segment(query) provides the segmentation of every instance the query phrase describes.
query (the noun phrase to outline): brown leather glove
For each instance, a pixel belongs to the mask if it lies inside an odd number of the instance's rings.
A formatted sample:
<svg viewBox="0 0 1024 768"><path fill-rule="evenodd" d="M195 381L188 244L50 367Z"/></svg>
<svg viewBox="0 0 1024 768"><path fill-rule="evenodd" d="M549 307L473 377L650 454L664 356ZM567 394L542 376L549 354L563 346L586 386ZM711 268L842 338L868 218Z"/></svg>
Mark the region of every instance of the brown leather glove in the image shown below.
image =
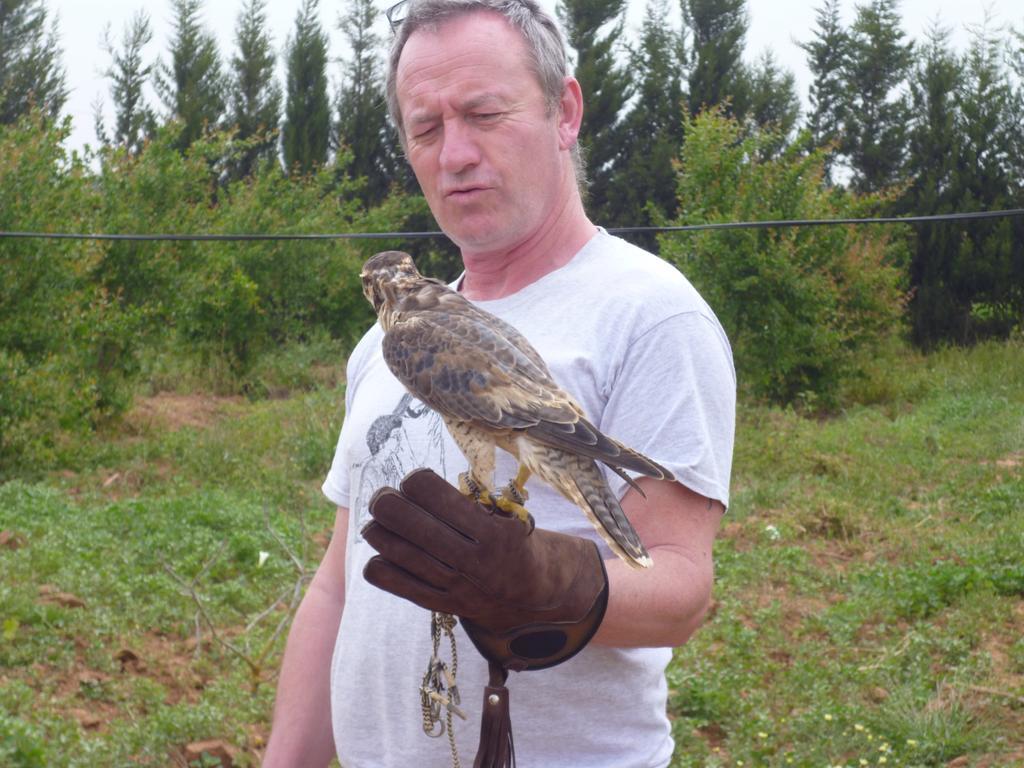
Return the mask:
<svg viewBox="0 0 1024 768"><path fill-rule="evenodd" d="M368 505L373 519L363 530L363 537L379 552L364 567L364 577L372 584L430 610L456 615L483 657L509 670L542 669L567 661L587 644L599 627L608 602L608 578L596 544L581 538L540 529L530 529L515 517L470 500L431 470L419 469L406 476L398 490L381 488Z"/></svg>

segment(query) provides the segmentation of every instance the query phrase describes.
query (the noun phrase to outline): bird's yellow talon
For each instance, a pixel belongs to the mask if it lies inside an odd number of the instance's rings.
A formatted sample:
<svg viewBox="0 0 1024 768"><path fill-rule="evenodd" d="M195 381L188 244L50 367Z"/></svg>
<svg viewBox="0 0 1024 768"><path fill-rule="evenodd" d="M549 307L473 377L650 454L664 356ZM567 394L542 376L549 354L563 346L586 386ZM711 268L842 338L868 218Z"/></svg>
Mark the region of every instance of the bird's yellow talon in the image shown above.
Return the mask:
<svg viewBox="0 0 1024 768"><path fill-rule="evenodd" d="M504 493L492 497L493 503L497 508L506 513L517 518L523 523L532 531L535 524L532 516L522 504L509 497Z"/></svg>

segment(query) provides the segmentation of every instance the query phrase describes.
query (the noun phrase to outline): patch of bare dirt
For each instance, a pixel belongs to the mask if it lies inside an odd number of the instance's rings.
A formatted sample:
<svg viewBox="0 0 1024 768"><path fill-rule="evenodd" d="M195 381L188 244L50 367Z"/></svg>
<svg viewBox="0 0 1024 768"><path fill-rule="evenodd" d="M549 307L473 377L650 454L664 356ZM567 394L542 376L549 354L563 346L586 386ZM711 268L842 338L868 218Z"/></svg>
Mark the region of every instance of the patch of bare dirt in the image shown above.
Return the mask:
<svg viewBox="0 0 1024 768"><path fill-rule="evenodd" d="M1024 749L1020 749L1009 753L994 755L985 755L979 758L972 764L977 768L1004 768L1008 766L1020 766L1024 765Z"/></svg>
<svg viewBox="0 0 1024 768"><path fill-rule="evenodd" d="M121 669L121 674L145 676L161 684L167 692L169 702L173 704L183 700L191 702L198 701L199 695L208 682L207 678L196 671L195 656L188 640L183 641L157 632L151 632L134 638L128 643L119 648L114 657Z"/></svg>
<svg viewBox="0 0 1024 768"><path fill-rule="evenodd" d="M100 467L88 479L88 483L102 491L112 501L135 497L149 484L165 482L173 476L176 470L176 466L166 459L154 459L142 464L118 470ZM81 488L73 487L68 492L73 496L81 492Z"/></svg>
<svg viewBox="0 0 1024 768"><path fill-rule="evenodd" d="M133 407L125 417L125 424L142 432L157 429L175 431L185 428L206 429L230 413L233 408L243 403L245 399L239 396L224 397L207 394L182 394L163 392L151 397L137 398Z"/></svg>
<svg viewBox="0 0 1024 768"><path fill-rule="evenodd" d="M15 550L28 546L28 541L26 537L18 532L4 530L0 532L0 549Z"/></svg>
<svg viewBox="0 0 1024 768"><path fill-rule="evenodd" d="M246 735L241 745L236 745L222 738L211 738L172 748L169 755L173 768L193 768L197 765L215 765L219 768L235 768L243 765L248 766L259 765L262 761L266 735L260 727L250 725L246 730Z"/></svg>
<svg viewBox="0 0 1024 768"><path fill-rule="evenodd" d="M772 541L772 535L770 526L775 526L781 520L787 519L787 513L783 510L768 509L756 514L752 514L740 519L725 520L718 538L730 540L738 552L746 552L759 547L770 545Z"/></svg>
<svg viewBox="0 0 1024 768"><path fill-rule="evenodd" d="M993 464L1000 469L1013 470L1020 470L1024 465L1024 452L1018 452L1009 454L992 462L981 462L986 465Z"/></svg>
<svg viewBox="0 0 1024 768"><path fill-rule="evenodd" d="M712 722L695 729L696 733L703 739L704 739L710 748L721 750L724 746L727 739L728 735L724 728L718 723Z"/></svg>
<svg viewBox="0 0 1024 768"><path fill-rule="evenodd" d="M126 689L132 678L146 678L160 685L164 692L166 704L198 703L215 670L201 663L196 663L194 637L183 639L158 631L143 634L130 636L110 646L109 664L98 663L85 638L74 638L75 659L72 666L57 668L39 662L24 670L24 681L38 690L52 692L47 697L58 712L75 721L87 733L100 735L110 730L112 724L129 716L122 704L133 699ZM169 754L171 765L191 768L203 754L219 760L222 767L259 764L268 734L267 724L255 724L247 727L245 739L235 745L214 732L207 739L172 747ZM211 643L204 638L204 651Z"/></svg>
<svg viewBox="0 0 1024 768"><path fill-rule="evenodd" d="M209 681L196 671L197 667L185 641L154 632L143 635L132 637L128 643L112 646L109 665L90 663L89 643L83 638L73 640L75 655L71 667L51 665L39 662L21 670L11 670L10 678L20 678L39 692L47 691L52 694L48 697L57 711L77 721L85 731L104 733L113 722L126 716L119 703L127 698L117 692L134 677L146 677L159 684L166 693L166 701L172 705L183 701L198 703L202 691Z"/></svg>
<svg viewBox="0 0 1024 768"><path fill-rule="evenodd" d="M834 571L845 572L851 564L861 562L863 554L859 545L833 540L820 540L806 547L814 566L821 571Z"/></svg>
<svg viewBox="0 0 1024 768"><path fill-rule="evenodd" d="M222 768L233 768L238 757L239 749L233 745L221 739L208 739L186 745L183 751L183 757L188 764L208 758L216 759Z"/></svg>
<svg viewBox="0 0 1024 768"><path fill-rule="evenodd" d="M46 604L59 606L66 608L85 608L86 604L84 600L77 596L66 592L60 591L56 586L48 584L38 586L39 602Z"/></svg>

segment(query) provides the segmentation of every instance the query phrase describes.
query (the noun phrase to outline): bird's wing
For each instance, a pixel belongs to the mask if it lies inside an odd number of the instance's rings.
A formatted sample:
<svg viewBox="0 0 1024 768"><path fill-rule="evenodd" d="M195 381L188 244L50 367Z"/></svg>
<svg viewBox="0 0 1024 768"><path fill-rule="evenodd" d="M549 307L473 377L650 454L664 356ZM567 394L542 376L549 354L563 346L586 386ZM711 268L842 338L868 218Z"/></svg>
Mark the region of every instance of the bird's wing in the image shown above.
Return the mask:
<svg viewBox="0 0 1024 768"><path fill-rule="evenodd" d="M670 471L636 451L625 446L606 436L581 416L575 424L565 425L542 422L528 429L529 436L539 442L600 461L608 466L634 488L640 490L636 484L623 470L629 470L657 479L675 480ZM566 426L571 427L571 431L567 430Z"/></svg>
<svg viewBox="0 0 1024 768"><path fill-rule="evenodd" d="M384 358L390 369L412 394L443 415L493 429L525 429L543 422L569 425L579 418L570 398L555 385L533 358L538 356L530 347L530 355L508 339L500 326L492 322L490 316L469 313L425 309L413 312L403 312L384 336L383 347Z"/></svg>
<svg viewBox="0 0 1024 768"><path fill-rule="evenodd" d="M672 479L671 472L604 435L584 417L581 407L553 381L541 356L515 328L453 294L432 305L401 313L383 341L385 360L394 374L414 395L441 414L492 429L517 429L543 444L604 462L636 489L637 485L622 471L629 470L660 479Z"/></svg>

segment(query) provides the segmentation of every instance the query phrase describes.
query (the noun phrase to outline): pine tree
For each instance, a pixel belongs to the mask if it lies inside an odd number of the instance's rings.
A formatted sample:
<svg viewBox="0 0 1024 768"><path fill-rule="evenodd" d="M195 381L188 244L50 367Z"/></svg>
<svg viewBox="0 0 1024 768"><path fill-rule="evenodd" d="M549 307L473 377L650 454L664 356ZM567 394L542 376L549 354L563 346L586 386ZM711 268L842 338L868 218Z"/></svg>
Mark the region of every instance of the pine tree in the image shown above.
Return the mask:
<svg viewBox="0 0 1024 768"><path fill-rule="evenodd" d="M962 115L966 157L962 158L963 167L972 169L976 178L969 186L978 191L988 189L1001 194L1007 187L1013 161L1011 157L1012 118L1014 90L1004 63L1004 51L1003 40L992 33L987 20L985 25L975 29L963 64L963 83L957 91L958 101Z"/></svg>
<svg viewBox="0 0 1024 768"><path fill-rule="evenodd" d="M44 0L0 0L0 125L13 123L35 106L53 119L58 116L67 98L66 76L61 60L62 55L56 21L47 27L47 10Z"/></svg>
<svg viewBox="0 0 1024 768"><path fill-rule="evenodd" d="M913 42L905 42L897 9L898 0L872 0L869 4L857 7L856 18L851 28L846 80L847 101L842 149L848 157L853 173L853 187L862 192L879 191L899 181L905 153L905 132L909 115L906 95L899 89L905 84L913 59Z"/></svg>
<svg viewBox="0 0 1024 768"><path fill-rule="evenodd" d="M295 31L287 46L287 77L285 117L282 133L283 156L288 171L307 173L326 162L328 156L330 132L330 110L328 97L326 68L327 64L328 40L318 16L318 0L304 0L296 19Z"/></svg>
<svg viewBox="0 0 1024 768"><path fill-rule="evenodd" d="M962 86L960 63L950 46L948 29L935 26L928 33L925 47L920 53L910 81L910 93L913 119L908 132L908 153L906 169L911 183L896 207L901 212L924 215L954 212L958 206L956 184L957 164L961 143L956 93ZM919 344L925 345L949 334L956 311L948 303L948 286L957 258L962 228L955 224L918 225L909 274L912 296L909 308L913 338Z"/></svg>
<svg viewBox="0 0 1024 768"><path fill-rule="evenodd" d="M603 220L607 217L609 185L614 172L613 164L622 144L620 132L624 108L632 93L632 80L628 69L619 65L616 60L618 41L622 39L626 0L559 0L557 14L566 32L567 42L576 52L575 74L584 94L584 111L580 134L581 143L585 150L589 181L588 202L595 218Z"/></svg>
<svg viewBox="0 0 1024 768"><path fill-rule="evenodd" d="M256 142L239 160L232 172L234 178L246 178L260 163L276 158L277 130L281 112L282 92L275 76L276 59L266 19L266 0L247 0L238 17L235 37L237 50L231 62L231 83L229 117L230 123L237 131L237 138Z"/></svg>
<svg viewBox="0 0 1024 768"><path fill-rule="evenodd" d="M631 56L637 75L637 94L623 123L621 152L614 164L615 173L610 186L607 224L611 226L652 226L675 217L678 202L676 193L677 181L673 161L678 157L683 139L683 72L685 65L685 50L682 32L670 26L668 0L648 0L638 48ZM650 249L657 249L655 236L629 235L630 239Z"/></svg>
<svg viewBox="0 0 1024 768"><path fill-rule="evenodd" d="M1005 41L990 32L987 23L975 31L967 53L959 58L950 51L947 30L934 30L911 84L913 115L910 132L908 168L913 179L901 203L901 209L919 214L1009 208L1015 204L1015 88L1004 63ZM916 246L910 266L911 301L909 307L914 341L925 348L943 342L968 343L987 336L1004 336L1024 319L1024 248L1017 221L991 220L945 225L918 226Z"/></svg>
<svg viewBox="0 0 1024 768"><path fill-rule="evenodd" d="M915 201L907 210L920 210L925 213L944 212L950 210L957 172L957 159L961 151L960 122L956 95L963 89L962 65L950 46L950 29L935 25L927 33L925 46L921 51L910 81L911 119L908 135L908 155L906 167L910 181L907 194Z"/></svg>
<svg viewBox="0 0 1024 768"><path fill-rule="evenodd" d="M1016 180L1016 207L1024 208L1024 28L1018 29L1011 29L1009 33L1009 63L1016 79L1016 85L1013 102L1013 113L1011 122L1013 148L1012 157L1015 158L1013 176ZM1024 242L1024 218L1018 218L1015 223L1018 242Z"/></svg>
<svg viewBox="0 0 1024 768"><path fill-rule="evenodd" d="M1012 141L1013 149L1011 156L1013 160L1012 177L1015 181L1014 198L1014 208L1024 208L1024 28L1019 29L1013 28L1010 33L1011 66L1016 78L1016 88L1013 102L1014 106L1011 122ZM1024 252L1024 217L1017 217L1012 221L1013 237L1017 250L1014 265L1015 272L1011 284L1016 287L1016 305L1018 309L1018 328L1024 328Z"/></svg>
<svg viewBox="0 0 1024 768"><path fill-rule="evenodd" d="M1014 88L1005 65L1006 41L992 32L987 18L986 23L974 31L963 64L963 81L957 92L963 140L958 157L958 181L962 210L998 210L1013 207L1016 196L1014 170L1019 160L1015 155L1014 133L1021 128L1015 122ZM975 221L965 227L951 288L954 301L963 313L963 326L954 329L953 341L967 342L989 335L1003 336L1024 319L1024 241L1015 236L1014 223L1009 220ZM974 312L976 307L985 307L982 313Z"/></svg>
<svg viewBox="0 0 1024 768"><path fill-rule="evenodd" d="M795 127L800 113L800 104L793 73L780 68L773 52L769 50L764 52L750 74L748 118L756 125L770 128L779 134L773 151L777 152L785 144Z"/></svg>
<svg viewBox="0 0 1024 768"><path fill-rule="evenodd" d="M1016 128L1013 133L1015 147L1014 156L1017 160L1014 177L1018 180L1019 204L1024 208L1024 28L1018 30L1014 28L1009 31L1009 63L1015 75L1017 87L1015 91L1013 124Z"/></svg>
<svg viewBox="0 0 1024 768"><path fill-rule="evenodd" d="M746 115L749 102L749 77L742 60L748 23L745 0L682 0L683 17L692 34L693 64L688 77L689 106L692 117L708 107L721 106L726 115L742 118Z"/></svg>
<svg viewBox="0 0 1024 768"><path fill-rule="evenodd" d="M182 125L177 144L181 151L187 150L206 130L219 128L225 109L224 96L225 86L215 36L201 27L199 16L203 0L171 0L174 16L174 36L170 45L170 64L159 63L155 71L155 85L170 118L180 120Z"/></svg>
<svg viewBox="0 0 1024 768"><path fill-rule="evenodd" d="M113 61L103 74L110 80L110 87L115 113L114 132L112 138L106 135L101 118L97 118L97 134L103 144L112 144L123 147L132 155L139 154L145 141L155 131L155 116L151 108L146 104L143 89L153 70L153 64L144 64L143 49L152 39L152 32L148 15L143 11L138 11L124 28L120 50L115 49L108 27L104 35L104 46Z"/></svg>
<svg viewBox="0 0 1024 768"><path fill-rule="evenodd" d="M343 84L338 97L336 139L339 147L347 147L353 156L347 170L352 177L365 179L364 203L368 206L376 205L386 197L393 183L402 183L405 172L399 151L397 136L388 122L384 92L384 77L379 52L383 41L372 31L379 14L372 0L349 0L347 12L339 19L339 25L348 43L350 58L344 66Z"/></svg>
<svg viewBox="0 0 1024 768"><path fill-rule="evenodd" d="M839 19L839 0L825 0L824 4L816 10L816 27L814 40L798 44L807 54L808 67L812 75L812 83L809 89L809 101L811 108L806 122L811 148L817 148L839 143L845 119L845 105L848 100L845 82L845 74L848 67L849 38ZM831 171L835 161L833 153L827 157L825 167L826 178L831 181Z"/></svg>

